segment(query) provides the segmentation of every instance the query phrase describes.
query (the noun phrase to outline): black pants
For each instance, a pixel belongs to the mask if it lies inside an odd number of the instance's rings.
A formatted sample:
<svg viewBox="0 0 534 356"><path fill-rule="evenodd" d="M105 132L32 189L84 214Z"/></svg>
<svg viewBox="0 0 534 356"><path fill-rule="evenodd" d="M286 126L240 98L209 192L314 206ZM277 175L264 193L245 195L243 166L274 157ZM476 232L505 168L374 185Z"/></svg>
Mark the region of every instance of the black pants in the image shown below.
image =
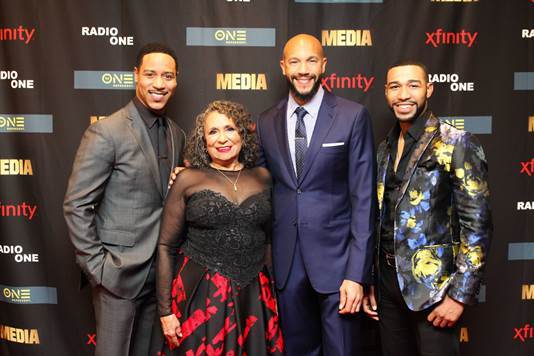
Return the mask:
<svg viewBox="0 0 534 356"><path fill-rule="evenodd" d="M414 312L407 307L400 291L395 268L388 265L381 253L380 260L380 273L378 293L378 306L382 351L384 356L414 356L418 355L425 356L452 356L459 355L459 346L458 323L452 328L437 328L427 321L428 314L433 310L435 306L422 311Z"/></svg>

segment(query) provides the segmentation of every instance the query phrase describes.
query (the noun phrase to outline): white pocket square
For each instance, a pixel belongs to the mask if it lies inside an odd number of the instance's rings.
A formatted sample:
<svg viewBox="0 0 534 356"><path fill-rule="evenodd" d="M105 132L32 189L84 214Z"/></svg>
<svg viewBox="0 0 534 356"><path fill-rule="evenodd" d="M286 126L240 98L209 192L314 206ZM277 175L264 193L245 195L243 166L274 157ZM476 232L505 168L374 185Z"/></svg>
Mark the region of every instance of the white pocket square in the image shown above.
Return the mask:
<svg viewBox="0 0 534 356"><path fill-rule="evenodd" d="M340 146L344 145L344 142L336 142L332 143L324 143L323 142L322 147L333 147Z"/></svg>

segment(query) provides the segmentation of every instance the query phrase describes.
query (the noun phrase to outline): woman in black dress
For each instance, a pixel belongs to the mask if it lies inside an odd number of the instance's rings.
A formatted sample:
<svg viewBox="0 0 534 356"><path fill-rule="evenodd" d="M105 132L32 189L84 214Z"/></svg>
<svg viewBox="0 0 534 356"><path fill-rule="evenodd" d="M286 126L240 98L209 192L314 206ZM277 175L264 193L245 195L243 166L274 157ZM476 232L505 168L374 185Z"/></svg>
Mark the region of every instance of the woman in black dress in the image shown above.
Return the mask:
<svg viewBox="0 0 534 356"><path fill-rule="evenodd" d="M283 345L274 290L269 272L265 265L271 219L270 186L270 173L264 167L255 167L257 145L253 122L242 105L227 101L214 101L197 117L195 128L188 142L185 154L191 165L178 175L168 195L163 215L159 240L157 264L157 291L159 314L165 338L165 355L278 355L283 354Z"/></svg>

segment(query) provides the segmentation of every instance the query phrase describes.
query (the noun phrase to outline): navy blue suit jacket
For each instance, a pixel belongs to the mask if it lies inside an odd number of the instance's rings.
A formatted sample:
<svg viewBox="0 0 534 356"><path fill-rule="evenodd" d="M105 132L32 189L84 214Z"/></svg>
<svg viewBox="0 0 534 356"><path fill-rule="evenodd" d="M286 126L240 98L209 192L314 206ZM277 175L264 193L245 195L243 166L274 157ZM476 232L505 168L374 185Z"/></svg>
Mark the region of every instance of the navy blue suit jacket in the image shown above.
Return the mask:
<svg viewBox="0 0 534 356"><path fill-rule="evenodd" d="M373 252L373 240L376 194L375 160L372 127L369 112L361 105L325 92L311 140L305 157L302 176L297 180L289 150L286 120L287 98L260 115L257 125L257 131L260 142L259 164L268 167L273 179L273 264L276 284L279 289L284 287L289 275L296 241L298 237L305 268L314 289L321 293L333 293L338 291L343 280L347 279L363 283L370 283Z"/></svg>

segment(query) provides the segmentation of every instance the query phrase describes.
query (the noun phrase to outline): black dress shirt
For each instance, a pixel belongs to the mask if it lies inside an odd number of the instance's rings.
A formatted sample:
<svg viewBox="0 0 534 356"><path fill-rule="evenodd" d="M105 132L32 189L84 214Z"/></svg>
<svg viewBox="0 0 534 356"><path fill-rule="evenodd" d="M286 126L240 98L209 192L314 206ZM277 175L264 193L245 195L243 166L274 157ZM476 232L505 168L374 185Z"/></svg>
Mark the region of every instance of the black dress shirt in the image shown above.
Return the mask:
<svg viewBox="0 0 534 356"><path fill-rule="evenodd" d="M380 235L380 247L388 253L394 254L394 237L395 205L399 195L403 179L409 159L413 152L419 139L423 133L430 111L426 110L417 118L404 137L404 148L395 173L394 169L394 165L397 154L398 141L401 130L398 121L388 135L386 139L389 150L389 161L386 173L383 202L383 211Z"/></svg>

